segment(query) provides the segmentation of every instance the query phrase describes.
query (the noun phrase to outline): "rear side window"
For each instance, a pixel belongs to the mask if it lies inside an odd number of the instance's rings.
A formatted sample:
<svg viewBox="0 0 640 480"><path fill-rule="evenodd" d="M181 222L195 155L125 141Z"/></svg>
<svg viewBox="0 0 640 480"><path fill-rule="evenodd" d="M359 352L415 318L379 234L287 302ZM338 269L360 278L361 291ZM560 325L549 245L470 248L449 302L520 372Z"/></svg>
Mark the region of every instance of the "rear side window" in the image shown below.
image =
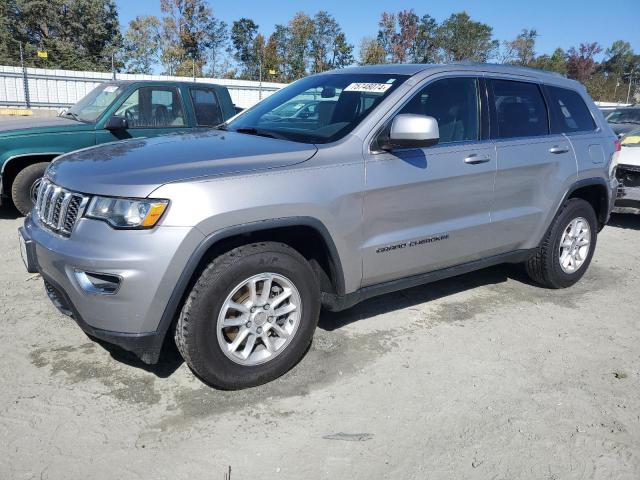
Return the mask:
<svg viewBox="0 0 640 480"><path fill-rule="evenodd" d="M222 114L215 91L211 89L197 88L191 88L190 92L193 103L197 126L215 126L223 122Z"/></svg>
<svg viewBox="0 0 640 480"><path fill-rule="evenodd" d="M546 86L547 90L552 114L551 119L551 129L552 133L568 133L584 131L593 131L596 127L592 116L587 106L582 98L578 93L568 89L551 86Z"/></svg>
<svg viewBox="0 0 640 480"><path fill-rule="evenodd" d="M503 138L524 137L545 135L549 133L548 122L548 112L538 84L504 80L492 80L497 122L497 138Z"/></svg>

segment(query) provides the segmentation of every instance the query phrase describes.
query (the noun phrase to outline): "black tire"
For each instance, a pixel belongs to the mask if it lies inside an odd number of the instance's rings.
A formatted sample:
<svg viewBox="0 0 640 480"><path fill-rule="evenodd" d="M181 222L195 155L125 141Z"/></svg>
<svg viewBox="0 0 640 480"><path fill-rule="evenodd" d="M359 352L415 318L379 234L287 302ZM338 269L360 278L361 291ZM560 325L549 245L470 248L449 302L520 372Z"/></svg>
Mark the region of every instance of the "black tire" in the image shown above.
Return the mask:
<svg viewBox="0 0 640 480"><path fill-rule="evenodd" d="M42 178L49 162L40 162L26 167L19 172L12 183L11 190L12 200L15 206L21 214L26 215L30 212L34 205L32 197L32 189L38 180Z"/></svg>
<svg viewBox="0 0 640 480"><path fill-rule="evenodd" d="M314 273L309 264L297 251L284 244L272 242L265 242L238 247L218 257L208 265L197 280L184 304L176 326L175 339L177 347L185 361L195 374L208 384L221 389L240 389L259 385L277 378L285 373L300 360L309 347L318 321L320 309L320 292ZM265 363L249 366L236 363L223 352L217 337L217 323L219 313L227 297L235 286L246 279L265 272L283 275L294 284L300 295L302 312L297 329L290 342L279 354Z"/></svg>
<svg viewBox="0 0 640 480"><path fill-rule="evenodd" d="M580 280L588 268L595 250L597 239L598 224L595 212L591 204L580 198L571 198L565 202L554 219L543 241L536 254L525 263L526 272L532 280L543 286L556 289L570 287ZM581 217L588 221L590 232L590 246L587 256L581 266L574 273L567 273L560 266L560 243L564 232L572 220Z"/></svg>

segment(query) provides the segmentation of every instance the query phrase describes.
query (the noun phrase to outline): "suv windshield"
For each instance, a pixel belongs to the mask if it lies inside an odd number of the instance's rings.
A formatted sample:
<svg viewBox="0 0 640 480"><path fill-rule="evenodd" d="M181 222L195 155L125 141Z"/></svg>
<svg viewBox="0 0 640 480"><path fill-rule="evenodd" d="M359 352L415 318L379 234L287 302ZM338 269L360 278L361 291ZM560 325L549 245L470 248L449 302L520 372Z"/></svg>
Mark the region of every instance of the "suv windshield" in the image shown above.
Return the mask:
<svg viewBox="0 0 640 480"><path fill-rule="evenodd" d="M615 110L607 115L606 120L607 122L616 124L625 123L631 123L640 124L640 108L630 108L628 109L623 109Z"/></svg>
<svg viewBox="0 0 640 480"><path fill-rule="evenodd" d="M94 123L100 116L113 102L119 95L123 89L122 85L108 83L99 85L95 88L62 115L68 116L80 121L88 123Z"/></svg>
<svg viewBox="0 0 640 480"><path fill-rule="evenodd" d="M325 74L305 78L273 94L223 127L227 130L286 139L306 143L326 143L338 140L354 129L379 103L409 77L405 75L379 74ZM316 103L313 115L295 115L295 111L312 103Z"/></svg>

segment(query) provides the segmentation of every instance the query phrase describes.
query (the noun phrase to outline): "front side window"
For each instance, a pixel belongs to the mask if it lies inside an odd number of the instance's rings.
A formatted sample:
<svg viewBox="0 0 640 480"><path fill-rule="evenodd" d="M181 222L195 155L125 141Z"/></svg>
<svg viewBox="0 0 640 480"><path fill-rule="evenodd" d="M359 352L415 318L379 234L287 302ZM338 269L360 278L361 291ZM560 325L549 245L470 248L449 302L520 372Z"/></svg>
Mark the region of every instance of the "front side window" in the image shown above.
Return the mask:
<svg viewBox="0 0 640 480"><path fill-rule="evenodd" d="M115 115L125 117L128 121L129 128L162 128L181 127L185 126L184 116L181 102L177 89L164 87L142 87L133 92L123 103L117 111Z"/></svg>
<svg viewBox="0 0 640 480"><path fill-rule="evenodd" d="M497 138L503 138L524 137L545 135L549 134L548 123L548 116L545 103L538 84L506 80L492 80L497 120Z"/></svg>
<svg viewBox="0 0 640 480"><path fill-rule="evenodd" d="M591 131L595 129L595 123L587 106L581 96L574 91L563 88L552 86L546 86L552 113L551 126L552 133L569 133L581 131Z"/></svg>
<svg viewBox="0 0 640 480"><path fill-rule="evenodd" d="M416 114L434 117L438 122L440 138L438 143L442 144L465 141L479 140L480 111L477 79L473 78L460 77L440 80L430 83L410 100L399 113L404 114Z"/></svg>
<svg viewBox="0 0 640 480"><path fill-rule="evenodd" d="M350 132L393 91L409 77L405 75L385 74L354 74L343 73L316 75L302 79L271 95L227 124L222 128L248 134L267 136L307 143L327 143L339 140Z"/></svg>
<svg viewBox="0 0 640 480"><path fill-rule="evenodd" d="M222 113L219 106L217 96L213 89L199 88L190 88L190 94L192 99L196 120L196 124L199 126L216 126L223 122Z"/></svg>

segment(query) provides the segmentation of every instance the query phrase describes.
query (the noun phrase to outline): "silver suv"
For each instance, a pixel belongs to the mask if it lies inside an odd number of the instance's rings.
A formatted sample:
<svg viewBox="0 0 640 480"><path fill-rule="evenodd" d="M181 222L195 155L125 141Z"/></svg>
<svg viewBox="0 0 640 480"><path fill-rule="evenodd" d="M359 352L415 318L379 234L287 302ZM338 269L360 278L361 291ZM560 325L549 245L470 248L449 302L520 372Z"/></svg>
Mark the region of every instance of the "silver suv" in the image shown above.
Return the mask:
<svg viewBox="0 0 640 480"><path fill-rule="evenodd" d="M90 335L136 353L145 363L157 362L165 336L172 335L187 364L202 380L218 388L235 389L261 384L281 375L297 363L309 346L322 306L333 311L347 308L367 298L501 263L523 263L531 278L547 288L571 287L585 273L594 252L597 234L607 222L615 197L616 137L580 84L552 74L520 68L486 65L388 65L345 69L300 79L213 131L122 142L65 154L50 165L37 195L37 204L19 232L27 270L40 273L52 302ZM278 115L283 104L317 102L314 116Z"/></svg>

